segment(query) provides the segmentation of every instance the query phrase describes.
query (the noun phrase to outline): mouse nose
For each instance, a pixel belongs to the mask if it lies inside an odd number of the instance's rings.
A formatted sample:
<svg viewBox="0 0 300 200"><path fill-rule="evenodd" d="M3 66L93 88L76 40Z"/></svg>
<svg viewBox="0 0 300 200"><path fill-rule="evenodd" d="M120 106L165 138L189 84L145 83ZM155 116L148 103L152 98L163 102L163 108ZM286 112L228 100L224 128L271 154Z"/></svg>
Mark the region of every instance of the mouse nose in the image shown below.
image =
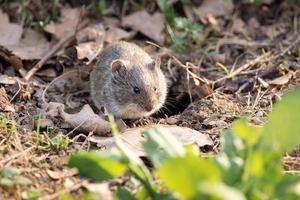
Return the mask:
<svg viewBox="0 0 300 200"><path fill-rule="evenodd" d="M150 112L151 111L153 110L153 104L151 103L145 103L144 107L146 111Z"/></svg>

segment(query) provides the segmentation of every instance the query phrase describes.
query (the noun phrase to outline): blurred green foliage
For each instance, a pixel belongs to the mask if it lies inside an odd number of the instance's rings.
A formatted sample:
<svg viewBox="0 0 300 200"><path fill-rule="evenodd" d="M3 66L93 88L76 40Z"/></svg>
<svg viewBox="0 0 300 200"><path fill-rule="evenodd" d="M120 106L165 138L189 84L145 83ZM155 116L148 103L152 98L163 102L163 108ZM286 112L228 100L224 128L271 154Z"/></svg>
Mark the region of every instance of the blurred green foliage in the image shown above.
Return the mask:
<svg viewBox="0 0 300 200"><path fill-rule="evenodd" d="M119 190L115 194L115 199L160 199L222 199L226 200L265 199L295 200L300 198L300 176L284 173L282 167L282 156L288 151L299 145L300 121L300 87L285 95L281 101L275 105L264 127L255 127L248 125L246 118L242 118L233 123L231 129L225 130L221 137L221 151L218 155L205 158L199 157L198 147L192 146L183 147L171 134L160 128L156 127L150 129L145 132L145 141L143 148L147 156L154 165L154 170L150 171L144 164L141 159L127 148L114 130L116 145L113 149L100 152L80 152L71 156L69 166L78 168L81 175L96 181L103 181L117 177L126 172L132 175L131 180L124 186L119 186Z"/></svg>

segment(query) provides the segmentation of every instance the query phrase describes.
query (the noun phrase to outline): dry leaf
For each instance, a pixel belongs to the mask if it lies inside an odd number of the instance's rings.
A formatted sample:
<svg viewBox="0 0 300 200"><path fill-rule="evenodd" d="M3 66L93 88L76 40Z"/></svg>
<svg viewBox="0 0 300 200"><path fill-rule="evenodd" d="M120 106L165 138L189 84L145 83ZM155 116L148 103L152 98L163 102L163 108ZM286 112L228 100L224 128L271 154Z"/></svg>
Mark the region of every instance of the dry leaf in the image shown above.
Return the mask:
<svg viewBox="0 0 300 200"><path fill-rule="evenodd" d="M206 18L210 15L212 15L216 17L223 16L229 14L233 11L234 7L232 0L204 0L200 6L195 11L195 12L201 20L202 19Z"/></svg>
<svg viewBox="0 0 300 200"><path fill-rule="evenodd" d="M12 51L12 53L18 56L23 59L41 59L50 48L50 44L43 35L32 29L27 29L23 30L22 26L17 24L9 23L8 16L0 10L0 45L4 46L8 49ZM20 67L20 62L17 57L9 57L5 59L11 64L15 67Z"/></svg>
<svg viewBox="0 0 300 200"><path fill-rule="evenodd" d="M76 35L76 40L77 38L78 45L75 47L77 52L77 57L78 59L82 59L86 58L90 61L92 61L97 55L101 49L102 49L105 35L105 31L103 25L101 24L94 24L96 25L89 26L83 29Z"/></svg>
<svg viewBox="0 0 300 200"><path fill-rule="evenodd" d="M16 55L23 59L28 60L35 59L39 59L43 57L50 49L51 45L50 44L43 35L32 29L25 29L23 38L17 44L5 46L9 49Z"/></svg>
<svg viewBox="0 0 300 200"><path fill-rule="evenodd" d="M77 128L75 129L86 133L90 132L94 132L95 134L104 135L108 133L111 129L110 123L102 118L98 115L96 115L88 104L84 105L82 109L79 113L71 114L69 114L64 111L64 107L65 107L63 104L54 102L50 102L48 107L48 111L47 114L52 117L56 117L59 116L63 118L66 123L70 125L71 128Z"/></svg>
<svg viewBox="0 0 300 200"><path fill-rule="evenodd" d="M23 32L23 28L22 25L11 23L9 21L8 15L6 14L0 9L0 45L6 46L15 44L19 43L20 40Z"/></svg>
<svg viewBox="0 0 300 200"><path fill-rule="evenodd" d="M17 81L18 77L11 77L4 74L5 75L0 75L0 84L8 85L12 85L17 83Z"/></svg>
<svg viewBox="0 0 300 200"><path fill-rule="evenodd" d="M75 32L76 27L78 23L80 15L80 10L77 8L62 8L61 10L62 16L60 20L60 22L56 23L52 22L49 24L45 26L44 30L56 36L57 39L61 39Z"/></svg>
<svg viewBox="0 0 300 200"><path fill-rule="evenodd" d="M14 107L10 104L9 99L6 93L6 90L2 87L0 87L0 111L3 112L3 111L8 112L13 112L15 111Z"/></svg>
<svg viewBox="0 0 300 200"><path fill-rule="evenodd" d="M99 53L99 48L102 49L102 44L98 44L97 42L88 42L84 43L81 43L79 44L75 47L77 51L77 57L78 59L82 59L86 58L90 61L94 59L92 58L95 58L95 53L96 55L98 51Z"/></svg>
<svg viewBox="0 0 300 200"><path fill-rule="evenodd" d="M134 36L135 35L135 31L129 32L128 32L123 29L117 27L111 26L109 26L107 31L106 34L105 41L109 43L111 43L124 39L128 39Z"/></svg>
<svg viewBox="0 0 300 200"><path fill-rule="evenodd" d="M246 32L246 27L245 23L242 19L238 18L237 18L233 20L232 29L233 32L245 34Z"/></svg>
<svg viewBox="0 0 300 200"><path fill-rule="evenodd" d="M0 58L4 59L7 62L13 67L17 70L18 70L23 67L23 64L21 58L13 54L8 50L5 48L0 46Z"/></svg>
<svg viewBox="0 0 300 200"><path fill-rule="evenodd" d="M195 144L199 146L200 147L207 145L213 145L213 142L209 136L201 133L195 130L189 128L170 125L159 125L158 127L162 129L163 131L168 132L174 135L182 144L186 145L191 144ZM127 146L138 155L140 156L144 156L145 154L142 147L142 143L144 140L144 136L143 138L142 133L146 130L150 128L150 125L145 127L131 128L124 131L119 134L120 137ZM89 138L89 141L94 142L101 145L101 146L105 146L106 148L110 148L114 146L114 139L110 137L103 137L93 136Z"/></svg>
<svg viewBox="0 0 300 200"><path fill-rule="evenodd" d="M61 171L53 171L49 169L46 169L47 174L53 179L57 180L60 179L76 175L78 172L79 171L75 168L71 168L73 169L64 169Z"/></svg>
<svg viewBox="0 0 300 200"><path fill-rule="evenodd" d="M113 194L111 190L109 188L109 183L107 182L104 182L100 183L87 183L83 184L83 188L84 187L90 192L97 194L97 196L99 199L112 200L113 198Z"/></svg>
<svg viewBox="0 0 300 200"><path fill-rule="evenodd" d="M77 33L76 38L78 43L94 41L102 41L105 35L105 30L102 24L99 23L99 24L90 25L90 26L84 28Z"/></svg>
<svg viewBox="0 0 300 200"><path fill-rule="evenodd" d="M164 17L161 13L157 12L152 15L145 11L139 11L127 16L123 18L122 23L123 26L126 26L132 28L132 29L140 32L151 39L159 43L159 44L163 44L165 38L163 32L162 32L164 28Z"/></svg>
<svg viewBox="0 0 300 200"><path fill-rule="evenodd" d="M287 74L277 78L270 81L268 81L266 82L272 85L284 85L288 83L291 78L292 78L293 74L294 73L290 72Z"/></svg>

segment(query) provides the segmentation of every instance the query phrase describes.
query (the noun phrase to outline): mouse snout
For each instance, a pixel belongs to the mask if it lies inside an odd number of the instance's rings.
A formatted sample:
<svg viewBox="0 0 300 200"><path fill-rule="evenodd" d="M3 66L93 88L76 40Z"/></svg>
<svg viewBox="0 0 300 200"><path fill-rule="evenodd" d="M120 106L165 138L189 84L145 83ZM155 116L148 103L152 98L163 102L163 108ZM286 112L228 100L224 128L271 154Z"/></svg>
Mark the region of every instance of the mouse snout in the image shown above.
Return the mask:
<svg viewBox="0 0 300 200"><path fill-rule="evenodd" d="M150 98L150 99L144 102L144 108L147 112L151 112L154 108L156 103L156 99L154 98Z"/></svg>
<svg viewBox="0 0 300 200"><path fill-rule="evenodd" d="M148 104L144 104L146 105L144 106L145 110L149 112L153 110L153 105L149 103Z"/></svg>

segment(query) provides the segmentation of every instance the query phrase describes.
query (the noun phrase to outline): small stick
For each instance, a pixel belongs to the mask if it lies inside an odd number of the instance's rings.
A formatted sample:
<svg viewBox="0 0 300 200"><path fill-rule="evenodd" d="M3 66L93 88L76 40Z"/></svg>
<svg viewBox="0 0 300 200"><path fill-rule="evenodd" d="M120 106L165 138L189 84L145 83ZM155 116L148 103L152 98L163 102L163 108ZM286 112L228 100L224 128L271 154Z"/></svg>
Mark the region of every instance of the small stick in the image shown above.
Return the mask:
<svg viewBox="0 0 300 200"><path fill-rule="evenodd" d="M74 36L74 34L72 34L60 40L45 56L32 68L28 71L24 78L27 81L41 68L48 59L52 56L65 44L71 40Z"/></svg>
<svg viewBox="0 0 300 200"><path fill-rule="evenodd" d="M25 154L30 151L34 148L36 147L32 146L24 150L23 151L13 155L5 159L0 161L0 164L4 164L12 160L24 155Z"/></svg>
<svg viewBox="0 0 300 200"><path fill-rule="evenodd" d="M48 59L52 56L64 45L72 40L76 35L80 28L81 28L85 26L85 24L82 19L84 15L84 9L85 8L81 7L78 20L75 28L74 32L61 39L42 59L31 69L28 71L24 78L27 81L41 68Z"/></svg>
<svg viewBox="0 0 300 200"><path fill-rule="evenodd" d="M80 188L88 182L86 181L81 181L77 183L70 187L71 188L63 189L63 190L50 195L49 195L39 198L41 200L48 200L57 199L61 194L65 193L69 193L76 190Z"/></svg>
<svg viewBox="0 0 300 200"><path fill-rule="evenodd" d="M269 53L265 53L267 54L264 54L256 58L255 59L250 61L243 65L242 66L231 73L221 78L220 78L213 82L213 84L217 83L226 79L232 78L233 77L237 75L251 66L252 66L261 62L265 62L270 60L274 57L267 57L271 54Z"/></svg>

